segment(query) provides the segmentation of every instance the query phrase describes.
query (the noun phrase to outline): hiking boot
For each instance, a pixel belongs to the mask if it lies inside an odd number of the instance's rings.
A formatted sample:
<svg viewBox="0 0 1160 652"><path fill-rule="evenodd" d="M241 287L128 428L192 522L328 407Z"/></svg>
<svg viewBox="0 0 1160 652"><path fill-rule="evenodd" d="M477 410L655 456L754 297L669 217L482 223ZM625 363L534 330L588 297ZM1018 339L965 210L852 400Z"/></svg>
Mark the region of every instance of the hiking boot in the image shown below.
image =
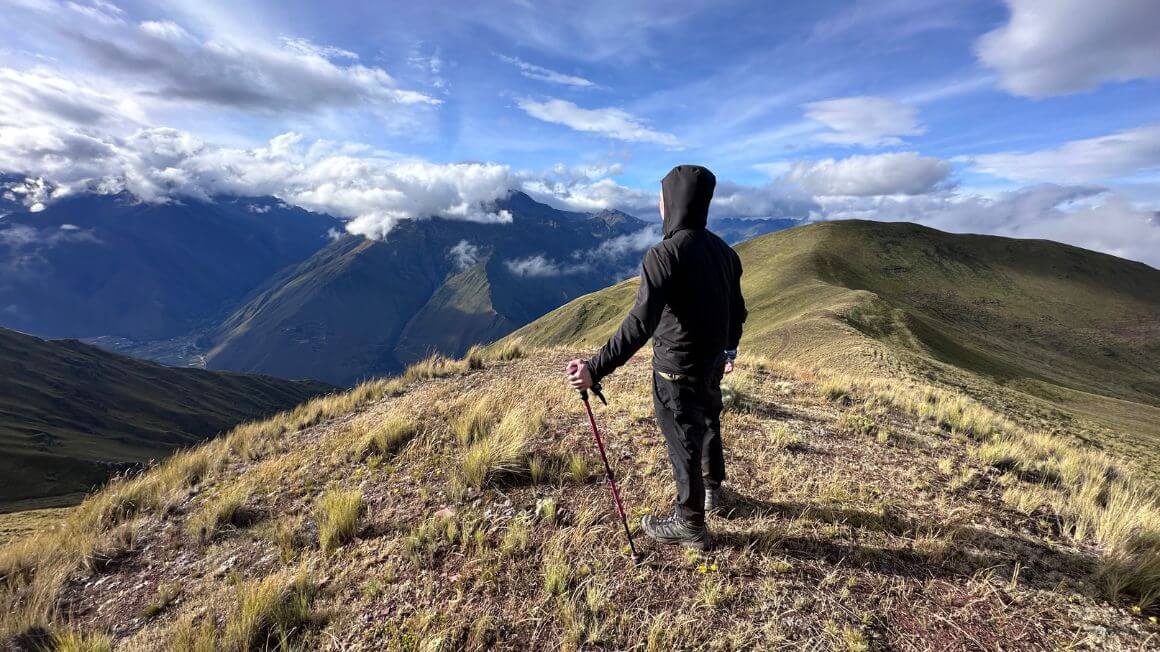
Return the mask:
<svg viewBox="0 0 1160 652"><path fill-rule="evenodd" d="M710 546L710 538L706 525L695 525L674 514L664 518L649 515L642 518L641 525L644 532L659 543L666 544L677 544L703 551L707 550Z"/></svg>
<svg viewBox="0 0 1160 652"><path fill-rule="evenodd" d="M721 488L714 489L706 488L705 491L705 498L704 502L706 514L719 514L721 511Z"/></svg>

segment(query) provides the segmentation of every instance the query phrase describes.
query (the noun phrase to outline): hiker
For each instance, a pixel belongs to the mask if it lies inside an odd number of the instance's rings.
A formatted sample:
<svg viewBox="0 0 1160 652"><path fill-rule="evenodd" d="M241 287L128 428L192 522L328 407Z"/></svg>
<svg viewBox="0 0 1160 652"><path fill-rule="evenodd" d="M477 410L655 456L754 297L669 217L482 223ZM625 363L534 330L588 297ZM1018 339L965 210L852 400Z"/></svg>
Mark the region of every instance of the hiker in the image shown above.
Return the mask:
<svg viewBox="0 0 1160 652"><path fill-rule="evenodd" d="M707 549L710 539L704 516L718 509L725 473L720 426L722 376L732 371L746 311L740 288L742 270L739 257L724 241L706 228L709 207L717 180L706 167L679 164L663 178L659 206L663 224L663 240L648 251L643 260L640 285L634 304L618 330L590 360L570 360L565 374L575 390L587 390L629 360L649 338L653 339L653 400L656 417L665 439L677 489L674 514L667 517L645 516L641 522L643 531L658 542Z"/></svg>

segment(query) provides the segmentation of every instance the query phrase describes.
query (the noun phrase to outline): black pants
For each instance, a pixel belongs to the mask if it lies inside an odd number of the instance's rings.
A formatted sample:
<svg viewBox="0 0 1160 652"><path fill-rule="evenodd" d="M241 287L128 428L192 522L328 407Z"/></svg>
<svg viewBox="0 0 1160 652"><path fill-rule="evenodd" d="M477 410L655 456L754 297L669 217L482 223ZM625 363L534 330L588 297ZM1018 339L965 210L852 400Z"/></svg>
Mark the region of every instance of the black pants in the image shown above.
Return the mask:
<svg viewBox="0 0 1160 652"><path fill-rule="evenodd" d="M653 371L653 394L656 417L665 439L677 489L676 510L679 516L698 525L704 523L704 488L719 488L725 477L725 471L720 426L722 400L720 387L722 370L699 377L684 376L671 380Z"/></svg>

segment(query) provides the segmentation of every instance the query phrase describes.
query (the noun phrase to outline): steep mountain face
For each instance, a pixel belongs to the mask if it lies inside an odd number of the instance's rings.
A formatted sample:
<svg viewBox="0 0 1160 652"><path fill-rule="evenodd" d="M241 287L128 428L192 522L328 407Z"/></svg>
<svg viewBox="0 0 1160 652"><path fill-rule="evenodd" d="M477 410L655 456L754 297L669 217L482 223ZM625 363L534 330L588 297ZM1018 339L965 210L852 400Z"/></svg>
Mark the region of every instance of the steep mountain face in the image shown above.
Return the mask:
<svg viewBox="0 0 1160 652"><path fill-rule="evenodd" d="M9 188L0 220L0 325L48 337L118 337L136 341L157 340L179 336L219 319L276 271L305 259L328 243L327 232L342 226L337 219L286 206L274 198L219 198L211 202L185 200L163 204L142 203L125 194L105 195L84 193L61 198L32 213Z"/></svg>
<svg viewBox="0 0 1160 652"><path fill-rule="evenodd" d="M1010 405L1034 398L1042 401L1044 413L1064 407L1078 424L1090 423L1118 441L1123 451L1155 451L1160 432L1160 271L1146 265L1054 242L951 234L912 224L848 221L814 224L753 239L736 246L745 267L743 286L750 312L742 347L755 352L838 368L852 368L881 359L877 351L888 350L954 384L971 386L974 392ZM593 347L605 341L631 304L636 281L630 280L571 303L512 334L530 344L582 343Z"/></svg>
<svg viewBox="0 0 1160 652"><path fill-rule="evenodd" d="M644 246L633 239L647 224L629 215L612 211L591 215L556 210L517 192L497 205L514 216L511 224L489 224L435 219L400 222L382 242L346 235L305 261L277 275L220 326L206 361L209 368L260 372L286 377L313 377L344 385L372 375L396 372L406 364L436 351L457 356L474 344L494 339L575 297L633 273Z"/></svg>
<svg viewBox="0 0 1160 652"><path fill-rule="evenodd" d="M125 465L160 459L176 448L191 446L240 422L273 414L333 388L315 381L294 381L191 369L175 369L112 354L74 340L48 341L0 328L0 478L0 512L19 506L69 503Z"/></svg>

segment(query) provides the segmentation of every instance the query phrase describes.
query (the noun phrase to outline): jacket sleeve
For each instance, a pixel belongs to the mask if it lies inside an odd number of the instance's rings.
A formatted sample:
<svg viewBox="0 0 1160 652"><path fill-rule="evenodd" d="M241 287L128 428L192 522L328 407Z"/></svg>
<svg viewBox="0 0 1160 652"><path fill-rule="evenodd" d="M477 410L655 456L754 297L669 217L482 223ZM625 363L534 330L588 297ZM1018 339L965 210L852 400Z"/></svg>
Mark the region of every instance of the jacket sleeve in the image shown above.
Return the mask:
<svg viewBox="0 0 1160 652"><path fill-rule="evenodd" d="M667 302L670 283L673 273L673 262L670 254L661 247L654 247L648 251L643 261L640 282L634 305L616 332L608 341L587 363L594 381L597 382L627 362L651 337L657 326Z"/></svg>
<svg viewBox="0 0 1160 652"><path fill-rule="evenodd" d="M729 331L726 350L735 351L739 344L743 329L743 325L748 315L741 289L742 266L739 257L734 254L735 275L732 281L731 300L730 299Z"/></svg>

